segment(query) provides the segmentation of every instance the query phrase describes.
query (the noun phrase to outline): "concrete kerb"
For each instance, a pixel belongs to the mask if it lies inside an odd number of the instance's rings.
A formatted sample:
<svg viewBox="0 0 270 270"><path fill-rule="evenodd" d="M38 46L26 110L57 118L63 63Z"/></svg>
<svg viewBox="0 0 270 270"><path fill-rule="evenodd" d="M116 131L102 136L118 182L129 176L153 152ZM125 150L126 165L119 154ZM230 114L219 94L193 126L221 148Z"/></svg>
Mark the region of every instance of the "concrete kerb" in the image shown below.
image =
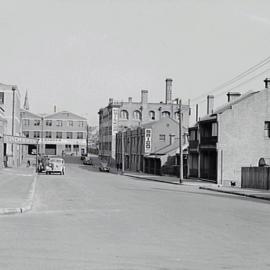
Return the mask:
<svg viewBox="0 0 270 270"><path fill-rule="evenodd" d="M125 174L125 173L123 174L118 174L120 175L127 176L129 177L138 179L151 181L156 182L166 183L168 184L179 185L181 184L177 182L173 182L162 180L155 179L144 177L146 176L138 176L129 174Z"/></svg>
<svg viewBox="0 0 270 270"><path fill-rule="evenodd" d="M23 213L31 210L33 206L33 202L35 193L37 178L37 174L34 169L33 175L34 177L34 178L29 191L26 201L25 205L21 206L23 207L11 208L0 208L0 215L5 215Z"/></svg>
<svg viewBox="0 0 270 270"><path fill-rule="evenodd" d="M246 197L258 199L270 201L270 198L256 195L254 194L248 194L240 192L234 191L223 190L207 187L205 187L199 186L199 189L212 191L214 192L227 193L225 194L236 195Z"/></svg>

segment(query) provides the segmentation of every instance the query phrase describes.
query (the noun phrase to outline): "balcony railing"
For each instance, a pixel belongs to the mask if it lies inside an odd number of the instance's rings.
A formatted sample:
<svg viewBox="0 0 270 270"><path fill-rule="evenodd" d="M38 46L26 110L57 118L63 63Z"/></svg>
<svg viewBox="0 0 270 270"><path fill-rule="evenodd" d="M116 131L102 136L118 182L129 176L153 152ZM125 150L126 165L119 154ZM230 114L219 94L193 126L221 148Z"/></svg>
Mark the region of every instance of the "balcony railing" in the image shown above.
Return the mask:
<svg viewBox="0 0 270 270"><path fill-rule="evenodd" d="M209 137L201 137L201 139L200 144L203 145L216 145L217 141L217 136L213 136Z"/></svg>

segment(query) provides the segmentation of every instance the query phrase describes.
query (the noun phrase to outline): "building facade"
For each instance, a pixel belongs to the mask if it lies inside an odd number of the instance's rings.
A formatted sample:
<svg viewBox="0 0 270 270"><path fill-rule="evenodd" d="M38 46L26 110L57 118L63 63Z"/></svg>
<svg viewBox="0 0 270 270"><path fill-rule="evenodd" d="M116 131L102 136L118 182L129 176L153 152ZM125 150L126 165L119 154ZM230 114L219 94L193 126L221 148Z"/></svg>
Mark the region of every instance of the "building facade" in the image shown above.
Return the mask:
<svg viewBox="0 0 270 270"><path fill-rule="evenodd" d="M177 174L177 168L179 168L179 164L175 158L178 153L179 156L179 124L176 120L169 118L163 118L158 121L153 121L133 129L127 129L126 131L117 133L116 138L116 163L123 166L122 153L122 146L124 146L124 170L140 171L148 173L161 175L164 171L164 167L169 165L169 163L173 157L174 161L169 166L175 166L175 174ZM187 128L183 128L182 139L184 149L187 149Z"/></svg>
<svg viewBox="0 0 270 270"><path fill-rule="evenodd" d="M22 127L23 135L27 138L38 140L39 150L38 148L39 153L49 155L56 155L60 156L64 154L73 155L79 155L86 152L87 119L68 111L63 111L48 115L43 115L35 114L24 109L21 110ZM36 154L36 145L28 145L28 154Z"/></svg>
<svg viewBox="0 0 270 270"><path fill-rule="evenodd" d="M5 166L18 166L21 164L23 156L23 146L18 139L22 135L20 116L20 109L21 97L20 92L17 86L13 85L8 85L0 83L0 116L2 120L0 124L1 125L0 129L1 129L0 133L2 133L2 147L0 147L1 155L1 164L3 161Z"/></svg>
<svg viewBox="0 0 270 270"><path fill-rule="evenodd" d="M131 97L125 102L114 101L113 98L109 99L109 103L106 107L99 110L99 156L103 159L107 160L110 164L114 164L116 156L115 150L116 148L116 134L124 128L132 128L137 127L149 122L157 121L163 118L170 118L178 121L179 113L179 105L172 98L172 79L166 79L166 85L165 102L154 103L148 102L148 90L141 90L141 102L133 102ZM189 105L182 105L183 124L187 129L189 122Z"/></svg>
<svg viewBox="0 0 270 270"><path fill-rule="evenodd" d="M269 81L263 90L255 92L249 92L243 95L239 93L228 93L228 103L221 107L214 110L206 116L200 119L196 126L189 129L189 172L190 176L197 176L204 179L213 180L219 184L224 185L231 185L232 183L240 187L241 185L241 167L257 166L258 162L261 157L270 158L270 98Z"/></svg>

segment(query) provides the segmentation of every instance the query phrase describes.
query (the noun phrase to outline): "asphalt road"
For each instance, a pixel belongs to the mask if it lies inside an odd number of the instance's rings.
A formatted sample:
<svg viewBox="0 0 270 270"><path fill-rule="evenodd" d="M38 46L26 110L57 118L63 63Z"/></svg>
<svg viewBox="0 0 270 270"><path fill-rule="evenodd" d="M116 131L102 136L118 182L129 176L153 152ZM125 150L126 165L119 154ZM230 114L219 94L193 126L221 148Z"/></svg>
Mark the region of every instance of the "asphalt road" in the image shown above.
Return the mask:
<svg viewBox="0 0 270 270"><path fill-rule="evenodd" d="M270 247L270 204L266 202L199 190L195 187L179 186L133 179L123 176L99 172L89 167L78 164L67 164L66 175L42 175L38 177L33 211L25 214L0 217L0 269L66 269L78 270L83 269L151 269L165 270L170 269L270 269L269 251Z"/></svg>

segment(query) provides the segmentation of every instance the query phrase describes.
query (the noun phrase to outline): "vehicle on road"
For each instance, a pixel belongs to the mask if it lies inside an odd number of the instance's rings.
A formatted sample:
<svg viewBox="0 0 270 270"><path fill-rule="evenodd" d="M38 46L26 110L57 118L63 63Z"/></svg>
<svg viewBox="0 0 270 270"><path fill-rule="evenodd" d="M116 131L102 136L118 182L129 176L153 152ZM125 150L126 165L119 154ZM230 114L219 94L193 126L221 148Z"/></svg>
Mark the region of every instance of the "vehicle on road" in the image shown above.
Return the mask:
<svg viewBox="0 0 270 270"><path fill-rule="evenodd" d="M99 166L99 171L104 172L110 172L110 168L109 168L107 163L101 162Z"/></svg>
<svg viewBox="0 0 270 270"><path fill-rule="evenodd" d="M50 158L45 170L46 174L59 173L62 175L66 174L65 173L65 161L61 158Z"/></svg>
<svg viewBox="0 0 270 270"><path fill-rule="evenodd" d="M91 159L92 158L85 158L83 162L84 165L93 165L93 163Z"/></svg>

